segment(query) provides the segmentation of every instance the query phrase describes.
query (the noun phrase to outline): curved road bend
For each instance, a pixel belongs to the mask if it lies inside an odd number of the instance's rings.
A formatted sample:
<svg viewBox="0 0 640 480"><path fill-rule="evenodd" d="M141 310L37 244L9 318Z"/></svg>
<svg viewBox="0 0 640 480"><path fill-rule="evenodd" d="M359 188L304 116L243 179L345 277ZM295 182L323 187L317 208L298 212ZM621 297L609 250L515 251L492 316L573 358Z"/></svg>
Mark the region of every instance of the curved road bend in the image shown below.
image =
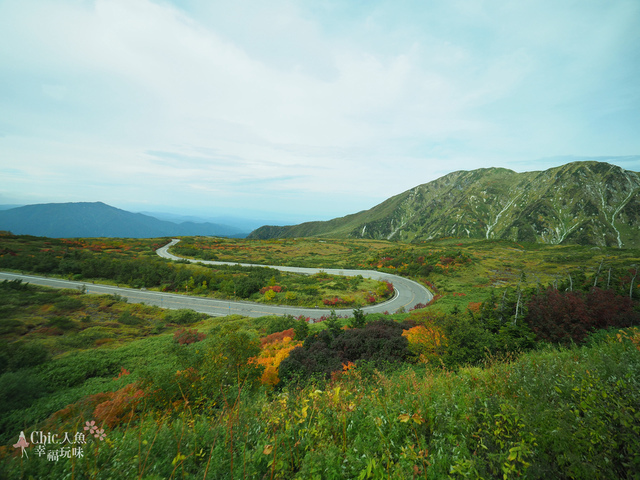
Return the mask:
<svg viewBox="0 0 640 480"><path fill-rule="evenodd" d="M65 280L29 275L0 272L0 280L13 280L18 279L34 284L57 288L70 288L79 289L86 288L86 293L97 294L116 294L126 298L132 303L143 303L173 309L187 308L213 316L237 314L249 317L257 317L267 315L282 315L289 314L295 316L303 315L313 319L317 319L327 314L329 310L262 304L244 301L232 301L143 290L92 283ZM395 294L392 299L380 304L361 308L366 313L380 313L386 311L393 312L402 307L408 310L419 303L428 303L433 296L425 287L409 279L376 271L341 269L320 269L278 266L268 266L283 271L307 274L313 274L322 271L334 275L353 276L357 275L378 280L387 280L394 284ZM176 244L179 240L175 239L167 245L156 251L160 256L173 260L186 260L168 252L168 248ZM185 259L193 263L239 265L232 262L219 262ZM352 309L335 309L338 315L348 316L352 314ZM265 265L239 264L245 266L254 266L265 267Z"/></svg>
<svg viewBox="0 0 640 480"><path fill-rule="evenodd" d="M169 252L169 248L178 243L180 239L173 239L170 243L158 249L156 253L164 258L172 260L186 260L192 263L197 263L215 265L238 265L248 267L268 267L282 271L310 275L323 272L333 275L344 276L353 276L360 275L366 278L391 282L394 286L395 293L393 298L385 302L375 305L361 308L366 313L381 313L386 311L394 312L401 308L408 310L421 303L426 305L433 297L432 293L423 286L416 282L407 278L372 270L340 269L329 269L266 265L189 259L177 256ZM279 306L270 306L258 304L261 311L266 307L276 308L269 314L282 314L289 313L295 316L302 315L315 319L327 314L328 310ZM336 309L337 315L350 315L353 309ZM257 305L251 302L237 302L246 304Z"/></svg>

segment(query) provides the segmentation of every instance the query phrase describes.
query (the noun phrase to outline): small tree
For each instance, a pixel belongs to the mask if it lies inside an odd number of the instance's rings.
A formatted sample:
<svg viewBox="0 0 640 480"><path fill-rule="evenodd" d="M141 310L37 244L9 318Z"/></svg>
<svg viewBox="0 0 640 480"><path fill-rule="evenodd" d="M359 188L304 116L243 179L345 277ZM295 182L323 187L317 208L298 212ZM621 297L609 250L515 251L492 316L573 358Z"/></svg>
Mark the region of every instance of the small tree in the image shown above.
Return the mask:
<svg viewBox="0 0 640 480"><path fill-rule="evenodd" d="M304 341L307 337L309 333L309 329L308 320L301 315L296 321L294 328L295 334L295 339L300 341Z"/></svg>
<svg viewBox="0 0 640 480"><path fill-rule="evenodd" d="M353 328L361 328L365 326L366 324L366 316L362 310L362 309L358 307L358 308L354 309L353 312L353 317L352 317L349 325Z"/></svg>
<svg viewBox="0 0 640 480"><path fill-rule="evenodd" d="M341 326L336 313L335 310L331 310L329 318L325 322L327 329L334 338L341 333Z"/></svg>

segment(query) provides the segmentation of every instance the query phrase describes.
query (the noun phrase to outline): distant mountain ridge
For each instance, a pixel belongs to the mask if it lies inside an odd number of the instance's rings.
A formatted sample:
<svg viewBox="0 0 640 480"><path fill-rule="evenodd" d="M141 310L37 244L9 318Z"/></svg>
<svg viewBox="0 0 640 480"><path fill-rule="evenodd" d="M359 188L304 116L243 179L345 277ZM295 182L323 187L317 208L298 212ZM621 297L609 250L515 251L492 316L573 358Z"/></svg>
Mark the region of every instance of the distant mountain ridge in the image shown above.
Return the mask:
<svg viewBox="0 0 640 480"><path fill-rule="evenodd" d="M91 237L152 238L156 237L201 235L245 237L245 233L229 226L211 223L183 222L179 224L163 220L147 215L125 211L99 202L78 202L76 203L56 203L28 205L0 211L0 230L10 231L14 234L23 234L56 238Z"/></svg>
<svg viewBox="0 0 640 480"><path fill-rule="evenodd" d="M568 243L604 246L640 247L640 174L603 162L588 161L571 163L543 171L518 173L504 168L485 168L469 171L457 171L397 195L368 210L324 222L310 222L286 227L264 226L251 232L247 238L261 239L312 236L323 237L387 239L405 241L421 241L445 237L462 237L496 239L553 244Z"/></svg>

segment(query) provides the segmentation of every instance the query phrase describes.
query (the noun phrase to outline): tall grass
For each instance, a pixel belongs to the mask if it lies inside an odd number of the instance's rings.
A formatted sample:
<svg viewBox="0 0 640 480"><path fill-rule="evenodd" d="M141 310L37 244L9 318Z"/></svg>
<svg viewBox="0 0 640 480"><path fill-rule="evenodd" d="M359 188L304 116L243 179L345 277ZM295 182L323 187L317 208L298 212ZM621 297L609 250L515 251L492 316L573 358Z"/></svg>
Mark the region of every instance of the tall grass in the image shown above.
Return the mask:
<svg viewBox="0 0 640 480"><path fill-rule="evenodd" d="M267 390L251 394L241 391L235 400L206 415L197 413L185 402L171 413L143 406L132 421L108 431L106 441L89 443L84 457L53 462L32 453L28 459L19 459L5 446L0 474L8 478L80 478L356 478L640 478L640 351L627 335L611 335L590 346L562 349L548 348L511 358L489 359L484 367L463 368L456 372L438 368L406 367L387 373L352 367L326 381L297 389Z"/></svg>

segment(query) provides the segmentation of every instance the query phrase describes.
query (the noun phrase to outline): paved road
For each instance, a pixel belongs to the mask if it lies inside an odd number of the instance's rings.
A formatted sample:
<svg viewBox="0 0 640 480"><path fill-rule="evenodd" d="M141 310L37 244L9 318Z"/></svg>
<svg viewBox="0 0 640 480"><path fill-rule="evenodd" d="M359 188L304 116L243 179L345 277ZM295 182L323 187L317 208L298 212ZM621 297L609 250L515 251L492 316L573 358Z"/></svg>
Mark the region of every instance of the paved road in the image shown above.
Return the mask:
<svg viewBox="0 0 640 480"><path fill-rule="evenodd" d="M349 276L361 275L365 278L388 281L394 285L395 293L391 300L374 306L363 307L364 313L380 313L385 311L394 312L401 308L408 310L421 303L426 305L433 297L432 293L417 282L403 277L372 270L340 269L328 269L267 265L268 267L282 271L311 275L318 273L322 271L332 275ZM303 315L313 318L318 318L328 312L313 309L260 305L260 310L268 307L275 308L271 314L282 314L281 309L295 310L294 316ZM177 256L169 252L169 248L178 243L180 239L174 239L169 243L155 252L162 257L173 260L185 260L185 258ZM251 267L264 267L266 265L186 259L191 262L214 265L237 265ZM336 309L336 313L340 315L348 315L352 314L352 309Z"/></svg>
<svg viewBox="0 0 640 480"><path fill-rule="evenodd" d="M237 314L250 317L257 317L267 315L282 315L289 314L295 316L303 315L315 319L327 314L329 310L286 306L268 305L251 302L219 300L208 298L127 288L87 282L70 281L39 276L0 272L0 280L10 280L19 279L34 284L57 288L85 289L88 294L116 294L127 298L130 303L143 303L172 309L187 308L214 316ZM390 281L394 284L395 294L391 300L377 305L363 307L364 313L394 312L402 307L408 310L419 303L428 303L433 296L425 287L409 279L375 271L340 269L323 269L328 274L350 276L361 275L367 278ZM307 274L317 273L322 269L270 266L279 270ZM180 240L175 239L170 243L156 252L162 257L174 260L185 260L170 253L168 249ZM193 263L238 265L231 262L217 262L187 259ZM348 316L352 315L352 309L335 309L338 315ZM264 265L239 264L239 265L264 267Z"/></svg>

